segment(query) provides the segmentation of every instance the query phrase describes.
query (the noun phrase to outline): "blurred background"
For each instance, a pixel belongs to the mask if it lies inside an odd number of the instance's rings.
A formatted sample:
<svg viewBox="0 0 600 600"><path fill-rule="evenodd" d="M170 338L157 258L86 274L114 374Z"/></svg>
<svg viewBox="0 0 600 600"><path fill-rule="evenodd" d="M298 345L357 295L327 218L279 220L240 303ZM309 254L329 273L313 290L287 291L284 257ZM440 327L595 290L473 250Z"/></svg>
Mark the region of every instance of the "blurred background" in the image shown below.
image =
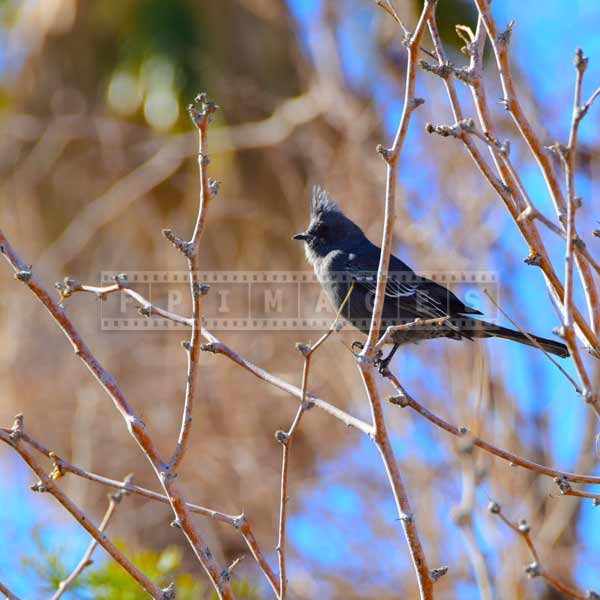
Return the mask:
<svg viewBox="0 0 600 600"><path fill-rule="evenodd" d="M217 200L211 204L202 245L202 266L208 270L307 270L302 247L289 237L306 226L311 185L323 184L374 242L381 236L385 168L374 147L390 140L400 116L406 57L395 21L367 0L225 0L215 3L186 0L130 0L95 2L72 0L3 0L0 4L0 225L22 256L49 286L68 275L86 283L98 283L101 271L184 269L182 258L160 235L166 226L182 236L191 235L198 199L197 146L185 106L203 90L222 107L209 131L210 175L223 183ZM528 581L522 569L531 560L522 542L485 511L490 498L500 502L509 516L528 518L545 566L566 582L599 588L597 518L590 503L559 495L554 483L481 454L462 454L453 439L413 414L390 406L388 421L431 566L446 564L451 570L437 585L439 599L481 598L481 581L488 579L496 598L561 598L540 580ZM290 490L290 588L296 598L415 598L414 576L386 476L372 442L315 409L305 416L292 451ZM528 251L506 211L456 140L424 135L425 123L452 124L443 83L433 74L418 72L416 93L427 100L414 116L400 163L395 252L416 269L490 270L498 274L500 303L525 328L547 338L559 323L539 271L522 263ZM595 421L569 383L540 352L499 340L471 343L439 340L401 349L393 368L410 392L433 411L509 450L565 470L596 473ZM155 478L108 398L73 355L66 340L29 293L0 268L0 422L9 426L16 412L24 412L27 431L75 465L118 479L133 471L138 484L157 489ZM188 453L179 475L190 500L229 513L245 511L271 564L275 567L281 450L273 432L290 426L297 403L216 354L201 355L201 392ZM581 45L590 59L584 98L600 83L600 5L584 1L533 3L506 0L493 6L500 27L516 18L511 52L522 100L544 143L567 140L571 114L574 49ZM103 332L95 298L83 294L67 300L67 309L98 357L115 376L165 453L173 451L184 397L185 361L180 332ZM28 491L32 477L8 448L0 448L0 545L11 550L0 554L0 580L26 598L44 597L43 570L22 560L45 550L72 569L89 539L52 500ZM320 350L311 372L310 390L358 416L369 418L368 406L349 346L356 332L333 336ZM108 531L133 551L181 546L183 567L199 574L166 506L128 496ZM293 343L317 340L318 332L229 332L215 333L242 355L299 386L303 361ZM589 235L598 221L598 107L582 122L577 191L585 200L578 219L580 233L597 256L599 241ZM513 140L513 157L539 209L554 216L543 182L501 105L492 105L499 132ZM440 0L437 17L453 62L464 64L455 24L477 25L471 1ZM232 528L197 518L223 564L246 552L243 541ZM60 483L96 519L103 513L107 489L69 476ZM262 597L271 597L250 557L235 570ZM398 11L413 28L421 2L397 0ZM489 101L502 97L492 59L487 63ZM481 289L466 290L470 305L493 312ZM562 241L543 235L561 273ZM459 87L467 116L475 116L468 91Z"/></svg>

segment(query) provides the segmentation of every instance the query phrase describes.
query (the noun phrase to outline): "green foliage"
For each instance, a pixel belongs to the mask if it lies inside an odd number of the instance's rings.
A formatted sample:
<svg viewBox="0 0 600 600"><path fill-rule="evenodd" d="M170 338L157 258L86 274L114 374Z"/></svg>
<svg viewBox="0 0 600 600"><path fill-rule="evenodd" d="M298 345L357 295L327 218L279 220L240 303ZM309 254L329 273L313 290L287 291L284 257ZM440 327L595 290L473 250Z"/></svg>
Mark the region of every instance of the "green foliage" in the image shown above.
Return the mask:
<svg viewBox="0 0 600 600"><path fill-rule="evenodd" d="M438 2L436 9L436 18L439 31L445 45L453 48L456 53L464 44L456 33L455 29L456 25L465 25L470 26L474 32L476 30L478 14L472 0L445 0ZM415 2L415 9L420 12L422 6L422 2Z"/></svg>
<svg viewBox="0 0 600 600"><path fill-rule="evenodd" d="M217 599L216 593L209 594L209 586L199 567L194 575L182 569L183 550L178 546L170 546L160 552L149 550L132 551L122 542L116 545L142 571L156 584L161 587L166 587L173 582L176 587L177 600ZM87 568L76 580L65 597L80 600L147 600L148 595L130 575L120 566L111 559ZM68 576L70 569L64 564L61 551L50 551L45 548L39 533L33 532L38 552L37 556L24 560L25 569L33 572L44 584L44 592L50 593L56 590L61 580ZM259 591L246 581L233 581L232 584L236 597L243 600L260 600ZM98 556L103 551L97 550Z"/></svg>
<svg viewBox="0 0 600 600"><path fill-rule="evenodd" d="M36 548L36 553L34 556L23 558L23 569L25 574L32 575L34 578L44 582L43 589L45 592L50 593L56 590L61 580L68 576L69 571L62 559L62 550L49 550L43 540L41 529L35 527L32 531L32 539Z"/></svg>
<svg viewBox="0 0 600 600"><path fill-rule="evenodd" d="M160 552L145 550L127 553L134 564L159 586L166 587L172 582L176 583L177 598L183 600L191 600L202 597L206 590L205 583L180 570L182 558L182 549L176 546L171 546ZM97 600L145 600L148 596L133 579L117 564L113 561L108 561L100 568L89 573L85 585ZM120 543L120 550L125 551L124 545Z"/></svg>
<svg viewBox="0 0 600 600"><path fill-rule="evenodd" d="M185 0L129 0L117 2L98 3L91 9L93 26L103 31L115 51L111 77L121 72L126 72L139 77L149 63L158 63L174 70L175 78L172 82L155 82L154 87L167 87L176 96L179 103L185 106L202 85L199 60L205 47L205 36L201 8Z"/></svg>

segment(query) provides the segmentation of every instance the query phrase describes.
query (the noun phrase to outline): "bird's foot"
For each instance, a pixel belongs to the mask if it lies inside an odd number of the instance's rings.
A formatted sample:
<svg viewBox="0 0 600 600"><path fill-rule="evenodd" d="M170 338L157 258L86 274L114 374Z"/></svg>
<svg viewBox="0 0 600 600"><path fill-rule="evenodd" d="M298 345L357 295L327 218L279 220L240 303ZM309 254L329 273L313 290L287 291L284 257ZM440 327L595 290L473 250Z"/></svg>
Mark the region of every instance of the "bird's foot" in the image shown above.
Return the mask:
<svg viewBox="0 0 600 600"><path fill-rule="evenodd" d="M388 372L388 366L392 356L389 356L382 360L382 352L383 351L379 350L376 355L374 361L374 366L376 366L381 374L384 375ZM357 358L359 357L360 353L364 348L364 344L359 341L354 341L351 346L353 355ZM355 352L355 347L359 349Z"/></svg>
<svg viewBox="0 0 600 600"><path fill-rule="evenodd" d="M365 346L362 342L357 341L353 341L351 346L352 350L351 351L354 356L354 358L358 358L359 357L362 350ZM355 348L359 348L356 351Z"/></svg>
<svg viewBox="0 0 600 600"><path fill-rule="evenodd" d="M391 356L386 357L385 359L381 358L381 352L380 352L375 362L375 366L377 367L380 374L385 377L389 374L389 365L391 361Z"/></svg>
<svg viewBox="0 0 600 600"><path fill-rule="evenodd" d="M354 356L357 358L364 347L363 343L359 341L353 341L351 345L351 349ZM355 347L357 347L359 351L355 351Z"/></svg>

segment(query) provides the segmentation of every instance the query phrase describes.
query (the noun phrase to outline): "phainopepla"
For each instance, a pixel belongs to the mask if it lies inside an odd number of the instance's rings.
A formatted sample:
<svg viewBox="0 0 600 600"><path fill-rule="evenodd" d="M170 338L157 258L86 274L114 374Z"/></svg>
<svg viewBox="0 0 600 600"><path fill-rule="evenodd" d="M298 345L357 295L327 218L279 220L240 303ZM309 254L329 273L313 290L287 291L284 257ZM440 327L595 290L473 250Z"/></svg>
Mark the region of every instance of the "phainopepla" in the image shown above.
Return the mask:
<svg viewBox="0 0 600 600"><path fill-rule="evenodd" d="M368 333L375 295L380 248L371 243L357 225L344 215L338 206L325 190L315 186L312 196L310 225L305 232L294 235L293 239L304 241L306 257L312 266L321 285L337 310L347 300L343 310L344 317L364 333ZM399 346L406 343L435 338L468 339L494 337L512 340L530 346L537 345L523 333L466 316L483 314L477 310L466 305L448 289L427 278L419 276L403 262L392 254L386 283L381 336L389 325L412 322L416 319L431 319L448 317L447 321L438 326L415 326L403 331L395 332L392 338L393 348L384 361L379 361L380 369L384 370ZM529 334L545 351L563 357L570 356L567 347L562 343Z"/></svg>

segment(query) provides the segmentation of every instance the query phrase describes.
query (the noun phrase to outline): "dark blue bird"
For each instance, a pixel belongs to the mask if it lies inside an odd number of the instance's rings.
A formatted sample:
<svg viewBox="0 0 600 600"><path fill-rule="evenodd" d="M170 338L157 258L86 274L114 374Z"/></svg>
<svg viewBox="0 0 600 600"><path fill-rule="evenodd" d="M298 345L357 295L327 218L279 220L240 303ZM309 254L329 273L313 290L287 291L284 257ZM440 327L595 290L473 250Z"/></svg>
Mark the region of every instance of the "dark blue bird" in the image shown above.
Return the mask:
<svg viewBox="0 0 600 600"><path fill-rule="evenodd" d="M305 232L294 235L293 239L304 241L306 257L313 267L318 279L334 306L339 309L353 286L343 311L343 316L364 333L368 333L374 299L380 255L380 248L371 243L359 227L346 216L324 189L314 187L311 205L311 221ZM445 287L416 273L401 260L391 255L382 318L382 336L387 326L412 322L416 319L428 320L448 317L447 321L439 325L419 325L394 333L390 341L394 346L385 360L381 361L381 368L385 369L394 353L400 345L435 338L467 339L497 337L536 347L540 346L547 352L563 357L569 356L568 349L563 343L503 327L469 316L483 313L464 304L458 297Z"/></svg>

